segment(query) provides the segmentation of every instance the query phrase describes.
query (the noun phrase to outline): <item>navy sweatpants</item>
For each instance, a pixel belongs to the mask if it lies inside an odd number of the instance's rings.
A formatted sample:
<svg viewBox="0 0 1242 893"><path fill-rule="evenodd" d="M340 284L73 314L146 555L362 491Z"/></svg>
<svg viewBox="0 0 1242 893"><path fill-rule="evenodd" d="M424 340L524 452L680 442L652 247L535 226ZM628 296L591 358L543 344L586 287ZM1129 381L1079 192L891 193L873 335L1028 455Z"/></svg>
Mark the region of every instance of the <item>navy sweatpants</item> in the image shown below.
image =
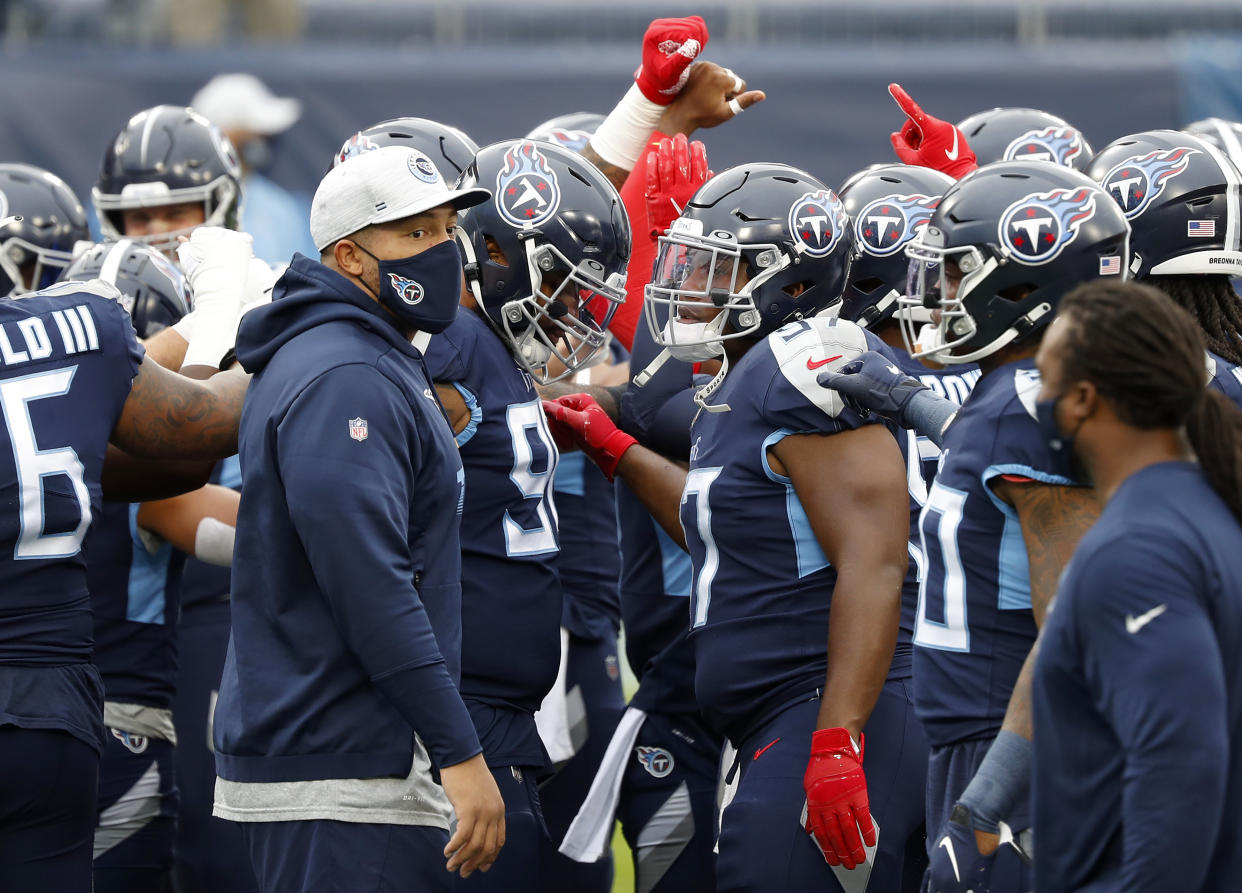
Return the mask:
<svg viewBox="0 0 1242 893"><path fill-rule="evenodd" d="M453 888L451 877L446 870L443 850L449 839L447 831L435 827L360 823L323 820L239 823L262 893L446 893Z"/></svg>
<svg viewBox="0 0 1242 893"><path fill-rule="evenodd" d="M173 745L167 741L108 729L99 774L98 817L94 845L94 881L96 893L165 893L171 889L171 874L178 805L178 797L173 766Z"/></svg>

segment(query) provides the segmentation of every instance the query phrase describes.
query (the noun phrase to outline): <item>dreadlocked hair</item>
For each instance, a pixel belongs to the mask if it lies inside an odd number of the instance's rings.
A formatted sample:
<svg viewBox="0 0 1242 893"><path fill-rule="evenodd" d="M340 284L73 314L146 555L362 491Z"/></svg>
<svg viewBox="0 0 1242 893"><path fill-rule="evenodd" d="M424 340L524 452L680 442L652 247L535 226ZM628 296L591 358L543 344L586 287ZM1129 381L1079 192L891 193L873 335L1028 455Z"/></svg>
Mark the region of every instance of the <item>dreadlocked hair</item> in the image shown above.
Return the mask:
<svg viewBox="0 0 1242 893"><path fill-rule="evenodd" d="M1183 427L1209 483L1242 523L1242 414L1222 393L1206 388L1205 337L1191 315L1158 289L1144 284L1094 281L1077 287L1063 298L1058 314L1066 320L1062 373L1062 381L1090 381L1112 405L1121 421L1141 429L1167 428L1176 430Z"/></svg>
<svg viewBox="0 0 1242 893"><path fill-rule="evenodd" d="M1229 277L1222 275L1186 275L1182 276L1149 276L1142 281L1161 290L1196 319L1207 341L1208 349L1235 365L1242 365L1242 301L1233 289Z"/></svg>

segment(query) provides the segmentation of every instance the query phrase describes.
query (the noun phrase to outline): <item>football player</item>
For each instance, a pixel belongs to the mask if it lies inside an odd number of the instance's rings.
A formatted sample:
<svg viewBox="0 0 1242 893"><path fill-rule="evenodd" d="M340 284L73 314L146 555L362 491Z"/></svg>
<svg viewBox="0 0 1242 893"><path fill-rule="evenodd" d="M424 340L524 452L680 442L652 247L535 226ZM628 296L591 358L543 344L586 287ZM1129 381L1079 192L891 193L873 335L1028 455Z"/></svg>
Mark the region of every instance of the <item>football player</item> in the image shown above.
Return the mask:
<svg viewBox="0 0 1242 893"><path fill-rule="evenodd" d="M1088 171L1121 208L1131 225L1135 276L1164 292L1196 319L1207 339L1211 385L1242 407L1242 310L1230 279L1242 272L1242 175L1227 155L1211 142L1179 131L1147 131L1123 137L1101 150Z"/></svg>
<svg viewBox="0 0 1242 893"><path fill-rule="evenodd" d="M1038 891L1213 891L1233 888L1242 863L1242 833L1232 808L1242 794L1242 520L1242 416L1221 394L1203 390L1203 338L1192 318L1153 287L1102 281L1080 287L1067 296L1036 357L1043 384L1036 403L1045 438L1080 461L1105 502L1100 518L1079 545L1057 591L1056 606L1041 633L1033 686L1035 741L1033 803L1038 849Z"/></svg>
<svg viewBox="0 0 1242 893"><path fill-rule="evenodd" d="M877 887L898 887L907 827L880 837L881 856L863 851L877 842L867 799L876 804L880 825L901 788L917 785L923 766L901 766L901 742L911 733L901 684L886 684L898 635L901 584L911 565L907 553L909 503L902 450L894 435L807 387L821 367L841 363L879 342L854 325L814 314L839 306L853 249L850 222L837 197L813 177L782 164L734 167L706 182L662 241L657 272L647 297L649 323L662 306L670 312L658 339L675 357L690 362L720 357L725 369L697 395L704 410L693 423L689 474L609 425L596 405L570 396L548 407L606 471L620 473L673 539L689 546L694 566L691 605L697 699L711 725L735 744L738 756L726 773L737 789L722 811L716 881L719 890L809 889L834 885L834 870L878 870ZM858 742L865 725L871 770L864 779ZM849 465L848 475L826 477L821 469Z"/></svg>
<svg viewBox="0 0 1242 893"><path fill-rule="evenodd" d="M1026 891L1031 886L1023 834L1029 826L1030 741L1029 684L1037 627L1044 622L1059 574L1099 509L1081 474L1042 438L1034 411L1039 379L1032 357L1061 297L1075 285L1101 275L1125 279L1130 266L1129 227L1117 206L1088 178L1067 168L1024 162L1003 162L985 167L947 190L922 234L906 250L917 263L913 291L901 302L932 307L938 332L929 358L941 363L977 362L983 374L959 412L937 397L947 410L930 425L913 420L924 387L889 366L892 376L908 384L862 386L869 376L824 375L822 382L940 441L944 454L921 518L924 570L915 629L915 704L931 744L927 812L930 890ZM902 320L909 343L914 341L913 323Z"/></svg>
<svg viewBox="0 0 1242 893"><path fill-rule="evenodd" d="M138 504L106 502L83 543L94 624L95 660L104 684L104 723L107 733L100 768L99 815L94 844L95 891L159 891L167 888L172 864L178 799L172 761L176 739L172 711L177 662L176 629L181 571L187 554L227 567L231 560L238 493L222 487L211 486L169 499ZM160 253L140 243L125 240L93 246L65 268L66 281L101 279L116 287L139 337L145 339L176 323L188 310L189 291L179 270Z"/></svg>
<svg viewBox="0 0 1242 893"><path fill-rule="evenodd" d="M89 892L100 752L104 745L103 688L92 655L92 623L82 543L93 518L100 512L100 482L109 439L135 456L217 459L233 453L247 376L230 371L201 384L171 373L144 357L117 290L104 282L62 283L0 305L0 329L4 335L0 395L6 421L4 468L0 481L12 510L5 516L4 609L0 617L0 746L6 764L23 769L5 774L0 806L0 876L17 888Z"/></svg>
<svg viewBox="0 0 1242 893"><path fill-rule="evenodd" d="M587 862L606 850L617 817L632 854L636 888L649 891L715 891L716 790L722 738L707 726L694 699L692 652L686 619L692 569L688 554L670 539L622 479L614 483L621 544L621 602L627 656L640 684L560 851ZM637 176L645 183L641 202L631 208L636 256L649 241L653 258L655 241L710 173L703 143L663 137L627 183L623 198ZM640 388L631 384L621 399L621 424L645 444L687 460L695 386L689 364L665 363ZM634 334L633 372L640 373L660 352L647 326L640 326ZM638 283L638 302L651 269L630 269L627 286L631 301ZM564 463L582 452L567 452L561 457Z"/></svg>
<svg viewBox="0 0 1242 893"><path fill-rule="evenodd" d="M557 678L563 591L556 572L558 537L552 481L558 456L545 422L534 384L585 368L604 340L604 328L620 300L630 242L629 222L615 189L594 166L575 153L547 144L518 139L480 149L459 185L494 189L494 199L460 213L458 239L465 260L466 310L428 346L425 358L458 439L466 480L462 544L462 693L478 731L487 761L505 798L508 844L488 876L460 883L494 890L542 890L539 863L542 831L536 782L548 759L532 716ZM554 357L560 373L548 371Z"/></svg>
<svg viewBox="0 0 1242 893"><path fill-rule="evenodd" d="M90 239L84 208L67 185L51 172L29 165L0 163L0 294L16 296L51 285L58 279L71 258L75 243Z"/></svg>
<svg viewBox="0 0 1242 893"><path fill-rule="evenodd" d="M108 144L92 198L105 238L134 239L172 256L182 237L200 240L193 254L231 257L235 270L217 262L216 282L195 289L193 309L171 327L154 335L144 346L161 365L198 375L213 373L232 344L239 314L226 298L227 292L242 287L248 304L265 299L275 278L269 267L221 230L240 231L243 209L242 173L236 152L221 130L193 110L176 106L156 106L134 114ZM177 873L186 882L203 886L211 893L245 893L256 888L237 825L211 816L216 764L210 746L210 726L229 634L228 571L206 566L190 556L186 565L178 647L200 659L180 661L175 715L180 743L175 752L175 771L180 789L180 818L177 824ZM240 488L240 466L232 456L211 471L211 483ZM189 351L191 339L201 346Z"/></svg>

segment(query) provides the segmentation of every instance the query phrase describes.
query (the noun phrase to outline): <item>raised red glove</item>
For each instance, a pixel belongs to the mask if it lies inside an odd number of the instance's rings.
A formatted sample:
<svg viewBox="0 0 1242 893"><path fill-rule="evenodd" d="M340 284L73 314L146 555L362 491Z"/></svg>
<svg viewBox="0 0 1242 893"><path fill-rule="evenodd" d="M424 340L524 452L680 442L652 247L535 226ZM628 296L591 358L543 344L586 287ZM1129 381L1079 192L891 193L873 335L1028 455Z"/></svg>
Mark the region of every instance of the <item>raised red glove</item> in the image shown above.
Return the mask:
<svg viewBox="0 0 1242 893"><path fill-rule="evenodd" d="M887 86L890 94L908 118L901 130L889 135L894 149L902 163L932 168L958 179L977 168L976 156L959 129L950 123L929 115L896 83Z"/></svg>
<svg viewBox="0 0 1242 893"><path fill-rule="evenodd" d="M665 233L697 190L713 173L709 170L705 146L700 140L690 142L684 134L678 133L671 139L665 138L660 140L655 150L649 153L647 159L645 197L650 236L657 237Z"/></svg>
<svg viewBox="0 0 1242 893"><path fill-rule="evenodd" d="M829 865L842 865L850 870L865 861L864 843L868 846L875 846L877 835L870 813L865 777L862 767L862 750L856 752L849 732L841 727L814 731L812 740L811 754L804 777L806 800L804 827L812 835Z"/></svg>
<svg viewBox="0 0 1242 893"><path fill-rule="evenodd" d="M700 16L652 20L645 33L643 41L642 63L635 73L635 82L645 98L658 105L668 105L672 103L689 75L689 67L707 44L709 37L707 26Z"/></svg>
<svg viewBox="0 0 1242 893"><path fill-rule="evenodd" d="M564 395L552 401L543 400L544 411L553 421L554 436L568 436L600 469L611 480L624 453L637 442L635 438L619 429L607 414L591 396L584 394Z"/></svg>

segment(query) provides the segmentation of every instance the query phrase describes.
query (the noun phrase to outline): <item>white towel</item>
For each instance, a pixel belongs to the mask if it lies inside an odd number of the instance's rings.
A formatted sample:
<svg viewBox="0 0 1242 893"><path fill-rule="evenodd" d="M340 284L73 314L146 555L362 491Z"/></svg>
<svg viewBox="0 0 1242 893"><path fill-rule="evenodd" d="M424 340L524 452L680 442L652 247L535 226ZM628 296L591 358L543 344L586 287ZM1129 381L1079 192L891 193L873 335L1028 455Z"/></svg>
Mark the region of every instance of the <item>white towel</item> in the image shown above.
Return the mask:
<svg viewBox="0 0 1242 893"><path fill-rule="evenodd" d="M572 758L576 751L572 740L566 690L567 684L568 632L563 626L560 630L560 660L557 679L534 715L538 732L552 763L561 763Z"/></svg>
<svg viewBox="0 0 1242 893"><path fill-rule="evenodd" d="M559 848L561 853L579 862L595 862L606 853L613 830L620 789L629 755L646 716L645 712L633 707L627 707L610 741L589 791Z"/></svg>

